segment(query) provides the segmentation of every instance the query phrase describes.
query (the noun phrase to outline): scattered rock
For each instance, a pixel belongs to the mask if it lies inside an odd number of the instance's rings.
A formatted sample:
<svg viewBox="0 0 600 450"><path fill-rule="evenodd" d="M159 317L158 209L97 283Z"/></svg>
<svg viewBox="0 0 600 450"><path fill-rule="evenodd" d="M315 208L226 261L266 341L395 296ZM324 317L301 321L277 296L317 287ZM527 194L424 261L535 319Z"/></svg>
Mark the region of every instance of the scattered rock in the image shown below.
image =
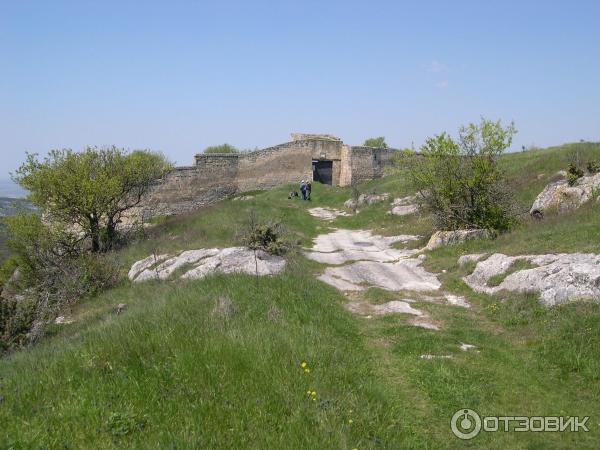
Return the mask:
<svg viewBox="0 0 600 450"><path fill-rule="evenodd" d="M368 194L364 193L359 195L358 199L350 199L345 202L344 205L346 208L353 209L360 206L366 205L370 205L384 201L389 198L389 193L375 194Z"/></svg>
<svg viewBox="0 0 600 450"><path fill-rule="evenodd" d="M127 305L124 303L120 303L119 305L118 303L116 310L116 314L119 315L121 313L126 309Z"/></svg>
<svg viewBox="0 0 600 450"><path fill-rule="evenodd" d="M563 213L577 208L592 198L600 188L600 173L592 176L585 176L576 181L575 186L569 186L566 180L561 180L548 184L535 200L530 210L530 214L535 217L540 217L549 210L554 210L559 213Z"/></svg>
<svg viewBox="0 0 600 450"><path fill-rule="evenodd" d="M394 300L383 304L372 304L367 302L355 303L349 303L345 306L351 311L358 314L369 315L383 315L397 313L412 314L410 315L421 316L425 314L422 311L414 308L406 302L402 301L398 301Z"/></svg>
<svg viewBox="0 0 600 450"><path fill-rule="evenodd" d="M161 262L170 257L168 254L156 255L153 254L146 258L136 262L132 266L128 274L128 279L132 280L138 276L141 273L151 268Z"/></svg>
<svg viewBox="0 0 600 450"><path fill-rule="evenodd" d="M439 355L427 354L423 354L419 356L422 359L429 359L427 360L436 359L451 359L454 357L451 355Z"/></svg>
<svg viewBox="0 0 600 450"><path fill-rule="evenodd" d="M401 216L412 214L418 211L419 207L417 203L417 196L408 196L406 197L396 198L392 203L392 208L390 213L394 215Z"/></svg>
<svg viewBox="0 0 600 450"><path fill-rule="evenodd" d="M479 261L487 255L485 253L481 253L479 254L471 254L463 255L458 258L458 263L461 267L470 262L477 262Z"/></svg>
<svg viewBox="0 0 600 450"><path fill-rule="evenodd" d="M468 230L440 231L436 231L431 237L425 249L432 250L442 246L459 245L469 240L489 238L489 231L482 229L472 229Z"/></svg>
<svg viewBox="0 0 600 450"><path fill-rule="evenodd" d="M317 208L312 208L308 209L309 214L320 219L327 220L333 220L339 216L350 216L351 214L337 209L331 208L319 207L315 207Z"/></svg>
<svg viewBox="0 0 600 450"><path fill-rule="evenodd" d="M235 197L231 200L236 201L245 201L250 200L255 198L255 196L251 195L243 195L241 196Z"/></svg>
<svg viewBox="0 0 600 450"><path fill-rule="evenodd" d="M474 291L494 294L502 290L524 292L536 291L540 293L540 302L549 306L573 299L600 299L600 255L580 253L512 256L496 253L485 260L478 262L474 272L463 279ZM487 286L487 282L492 276L505 273L516 260L526 260L536 265L537 267L517 271L509 275L497 286Z"/></svg>
<svg viewBox="0 0 600 450"><path fill-rule="evenodd" d="M178 268L192 266L179 278L186 279L200 279L211 273L242 273L263 275L272 275L280 273L284 268L286 263L285 259L279 256L272 255L260 250L256 251L256 261L254 251L243 247L232 247L221 249L215 248L184 251L178 256L162 258L158 266L152 267L155 263L142 263L152 257L135 263L129 272L129 277L131 281L139 282L154 279L165 280L172 276Z"/></svg>
<svg viewBox="0 0 600 450"><path fill-rule="evenodd" d="M446 293L445 298L448 303L452 305L459 306L465 308L470 308L471 306L467 301L465 297Z"/></svg>
<svg viewBox="0 0 600 450"><path fill-rule="evenodd" d="M74 322L72 319L67 318L64 316L58 316L54 321L55 324L70 324Z"/></svg>
<svg viewBox="0 0 600 450"><path fill-rule="evenodd" d="M476 349L477 347L473 345L465 343L461 343L460 347L458 348L463 351L467 351L472 349Z"/></svg>
<svg viewBox="0 0 600 450"><path fill-rule="evenodd" d="M430 321L428 317L420 316L422 317L417 317L413 319L412 319L408 322L410 325L423 328L436 331L439 331L440 328L434 323Z"/></svg>

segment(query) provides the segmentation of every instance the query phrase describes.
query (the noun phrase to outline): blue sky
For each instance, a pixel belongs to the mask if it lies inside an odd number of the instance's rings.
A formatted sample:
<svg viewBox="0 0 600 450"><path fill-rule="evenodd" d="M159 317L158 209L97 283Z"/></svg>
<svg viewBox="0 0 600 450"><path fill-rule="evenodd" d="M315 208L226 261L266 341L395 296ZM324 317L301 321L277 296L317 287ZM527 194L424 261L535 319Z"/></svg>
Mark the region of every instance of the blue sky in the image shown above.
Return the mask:
<svg viewBox="0 0 600 450"><path fill-rule="evenodd" d="M513 148L533 144L544 146L582 139L600 141L600 2L596 1L388 1L272 1L220 2L146 1L0 1L0 180L19 165L26 151L43 153L52 148L81 148L89 144L161 150L179 165L191 164L193 155L208 145L228 142L242 148L262 147L287 141L292 131L334 133L350 144L358 144L368 137L382 134L393 147L419 146L427 136L446 130L454 132L460 124L486 117L516 122L519 131Z"/></svg>

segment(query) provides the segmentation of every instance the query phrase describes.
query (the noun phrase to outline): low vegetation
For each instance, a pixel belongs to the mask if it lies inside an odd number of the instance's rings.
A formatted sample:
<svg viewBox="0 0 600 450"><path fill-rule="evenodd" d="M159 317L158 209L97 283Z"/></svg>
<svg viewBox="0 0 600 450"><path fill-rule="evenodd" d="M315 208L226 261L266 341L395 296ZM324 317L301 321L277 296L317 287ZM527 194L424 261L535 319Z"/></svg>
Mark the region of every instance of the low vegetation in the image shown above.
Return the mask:
<svg viewBox="0 0 600 450"><path fill-rule="evenodd" d="M204 151L205 154L213 154L217 153L234 154L240 153L240 151L235 147L229 144L225 143L220 145L212 146L207 147Z"/></svg>
<svg viewBox="0 0 600 450"><path fill-rule="evenodd" d="M387 148L388 146L386 142L385 141L385 137L381 136L379 137L375 137L366 139L363 144L365 146L370 147L383 148Z"/></svg>

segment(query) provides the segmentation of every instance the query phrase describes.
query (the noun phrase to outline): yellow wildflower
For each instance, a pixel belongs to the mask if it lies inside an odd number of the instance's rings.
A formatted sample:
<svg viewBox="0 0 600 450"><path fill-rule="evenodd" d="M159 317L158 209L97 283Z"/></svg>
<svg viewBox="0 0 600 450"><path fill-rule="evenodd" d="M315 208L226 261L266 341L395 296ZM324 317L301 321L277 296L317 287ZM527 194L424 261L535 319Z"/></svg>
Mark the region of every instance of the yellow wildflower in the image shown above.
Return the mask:
<svg viewBox="0 0 600 450"><path fill-rule="evenodd" d="M310 369L309 368L305 368L304 371L306 373L310 373Z"/></svg>
<svg viewBox="0 0 600 450"><path fill-rule="evenodd" d="M300 368L304 368L303 369L307 367L307 363L306 362L302 362L300 366L302 367Z"/></svg>

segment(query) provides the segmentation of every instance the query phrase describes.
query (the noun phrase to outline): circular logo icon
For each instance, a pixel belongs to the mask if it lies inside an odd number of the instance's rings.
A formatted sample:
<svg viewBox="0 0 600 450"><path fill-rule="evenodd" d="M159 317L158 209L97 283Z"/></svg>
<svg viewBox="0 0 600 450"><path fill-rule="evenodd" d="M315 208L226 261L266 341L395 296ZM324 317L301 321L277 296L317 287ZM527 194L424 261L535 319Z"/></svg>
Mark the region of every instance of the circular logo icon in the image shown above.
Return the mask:
<svg viewBox="0 0 600 450"><path fill-rule="evenodd" d="M454 435L461 439L466 440L474 438L481 431L481 419L477 412L470 409L460 409L452 416L451 423L451 428Z"/></svg>

